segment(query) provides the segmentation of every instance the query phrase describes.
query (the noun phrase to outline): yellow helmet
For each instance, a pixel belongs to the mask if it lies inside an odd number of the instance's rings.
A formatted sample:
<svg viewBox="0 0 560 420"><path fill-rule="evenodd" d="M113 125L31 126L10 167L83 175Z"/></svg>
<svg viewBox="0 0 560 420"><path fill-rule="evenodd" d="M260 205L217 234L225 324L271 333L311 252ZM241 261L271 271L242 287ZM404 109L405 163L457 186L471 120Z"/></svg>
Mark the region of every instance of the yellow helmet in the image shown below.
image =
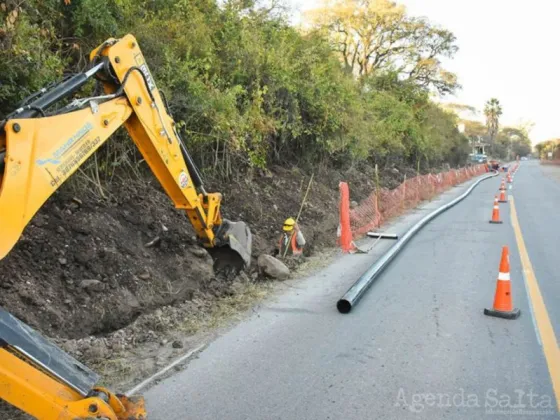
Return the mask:
<svg viewBox="0 0 560 420"><path fill-rule="evenodd" d="M292 231L294 227L296 222L295 221L293 218L289 218L287 219L286 219L283 226L283 230L287 232L288 232Z"/></svg>

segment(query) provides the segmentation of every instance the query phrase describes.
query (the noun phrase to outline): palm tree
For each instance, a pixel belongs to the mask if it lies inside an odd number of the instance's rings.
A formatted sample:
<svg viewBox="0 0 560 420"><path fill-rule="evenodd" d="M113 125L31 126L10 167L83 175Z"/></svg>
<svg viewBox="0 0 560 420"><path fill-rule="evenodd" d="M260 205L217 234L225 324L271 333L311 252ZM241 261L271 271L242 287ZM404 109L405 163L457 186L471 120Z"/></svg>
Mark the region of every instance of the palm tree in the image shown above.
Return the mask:
<svg viewBox="0 0 560 420"><path fill-rule="evenodd" d="M491 149L493 153L494 140L498 132L499 128L499 119L503 112L499 100L495 98L492 98L486 102L484 109L484 114L486 117L486 124L488 132L488 135L490 139Z"/></svg>

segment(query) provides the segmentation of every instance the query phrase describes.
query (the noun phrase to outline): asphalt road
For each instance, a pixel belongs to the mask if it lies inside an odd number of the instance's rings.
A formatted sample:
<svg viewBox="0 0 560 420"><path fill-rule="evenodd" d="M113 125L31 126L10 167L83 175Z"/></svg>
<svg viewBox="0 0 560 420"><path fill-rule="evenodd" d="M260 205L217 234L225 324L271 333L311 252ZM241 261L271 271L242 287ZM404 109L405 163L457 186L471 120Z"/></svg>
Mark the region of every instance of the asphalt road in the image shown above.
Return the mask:
<svg viewBox="0 0 560 420"><path fill-rule="evenodd" d="M390 243L382 243L365 255L340 256L333 264L308 278L289 282L282 293L265 302L244 321L211 343L181 371L145 392L151 420L216 419L240 420L353 419L543 419L559 417L549 370L531 312L508 205L501 205L503 225L489 225L493 199L500 181L494 178L480 184L468 198L430 223L407 246L380 277L356 308L348 316L336 312L335 302ZM560 337L560 262L557 245L560 234L560 182L544 174L537 163L524 162L516 175L513 192L520 224L531 261L556 335ZM502 245L510 246L513 303L522 310L521 318L512 321L483 316L483 308L492 305ZM394 223L389 230L400 232L431 210L465 190L462 185Z"/></svg>

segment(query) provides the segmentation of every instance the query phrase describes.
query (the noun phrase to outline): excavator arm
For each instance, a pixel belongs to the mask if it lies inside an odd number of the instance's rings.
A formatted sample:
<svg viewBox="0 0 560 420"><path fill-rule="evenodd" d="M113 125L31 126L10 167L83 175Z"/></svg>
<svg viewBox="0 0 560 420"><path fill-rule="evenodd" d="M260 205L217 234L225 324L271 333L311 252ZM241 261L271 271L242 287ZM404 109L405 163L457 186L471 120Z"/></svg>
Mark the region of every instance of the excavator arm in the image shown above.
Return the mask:
<svg viewBox="0 0 560 420"><path fill-rule="evenodd" d="M138 149L176 208L184 210L192 224L201 243L220 258L214 257L220 268L225 265L218 260L225 258L238 270L249 265L251 256L251 234L245 223L222 219L220 209L222 197L220 193L209 193L205 191L200 174L179 136L165 100L157 88L136 40L131 34L119 39L109 39L91 53L89 69L31 97L0 123L0 259L4 258L17 242L27 224L50 196L120 127L124 125ZM98 376L0 307L0 397L37 418L47 420L82 419L141 420L146 418L143 399L113 394L108 390L97 386ZM51 112L52 106L64 100L69 100L93 77L102 85L103 91L92 97L70 100L67 104Z"/></svg>
<svg viewBox="0 0 560 420"><path fill-rule="evenodd" d="M199 172L175 129L175 124L156 86L135 38L130 34L119 40L110 39L91 53L92 66L89 71L74 76L13 113L3 124L4 133L0 138L0 158L4 163L0 168L0 258L4 257L16 243L27 224L47 199L123 124L152 171L176 207L186 212L202 244L209 249L226 246L241 258L243 266L250 264L251 234L245 223L223 220L220 213L221 193L206 193ZM74 101L53 115L47 116L47 108L62 99L71 95L93 77L101 79L106 94Z"/></svg>

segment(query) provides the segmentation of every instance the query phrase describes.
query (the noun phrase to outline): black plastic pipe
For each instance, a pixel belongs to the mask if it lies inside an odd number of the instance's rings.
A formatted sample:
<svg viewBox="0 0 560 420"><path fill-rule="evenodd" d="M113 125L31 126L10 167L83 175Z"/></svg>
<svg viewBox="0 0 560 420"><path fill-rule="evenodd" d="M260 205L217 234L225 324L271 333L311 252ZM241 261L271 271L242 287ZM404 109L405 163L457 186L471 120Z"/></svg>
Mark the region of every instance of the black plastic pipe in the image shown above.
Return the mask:
<svg viewBox="0 0 560 420"><path fill-rule="evenodd" d="M393 259L404 247L409 240L423 227L430 221L440 214L452 207L467 197L478 184L487 179L497 176L499 172L495 172L477 180L468 189L468 190L458 197L427 215L410 228L388 251L381 257L355 282L341 299L337 303L337 308L339 312L344 314L349 313L358 302L367 290L374 282L379 275L389 264Z"/></svg>

